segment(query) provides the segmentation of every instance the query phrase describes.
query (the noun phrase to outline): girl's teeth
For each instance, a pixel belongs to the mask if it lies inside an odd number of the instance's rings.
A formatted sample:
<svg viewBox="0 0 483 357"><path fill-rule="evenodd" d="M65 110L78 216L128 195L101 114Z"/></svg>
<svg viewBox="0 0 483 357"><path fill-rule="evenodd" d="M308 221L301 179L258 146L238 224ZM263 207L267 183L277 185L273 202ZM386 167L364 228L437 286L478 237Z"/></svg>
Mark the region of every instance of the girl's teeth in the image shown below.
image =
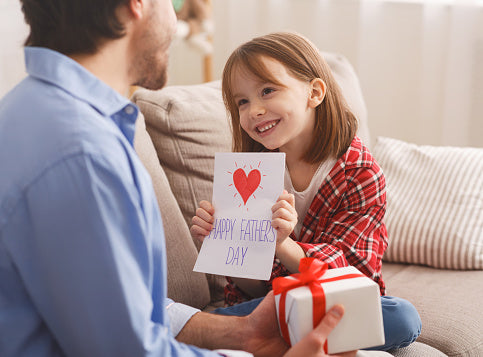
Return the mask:
<svg viewBox="0 0 483 357"><path fill-rule="evenodd" d="M258 128L259 132L263 132L275 126L276 124L276 122L274 122L264 127Z"/></svg>

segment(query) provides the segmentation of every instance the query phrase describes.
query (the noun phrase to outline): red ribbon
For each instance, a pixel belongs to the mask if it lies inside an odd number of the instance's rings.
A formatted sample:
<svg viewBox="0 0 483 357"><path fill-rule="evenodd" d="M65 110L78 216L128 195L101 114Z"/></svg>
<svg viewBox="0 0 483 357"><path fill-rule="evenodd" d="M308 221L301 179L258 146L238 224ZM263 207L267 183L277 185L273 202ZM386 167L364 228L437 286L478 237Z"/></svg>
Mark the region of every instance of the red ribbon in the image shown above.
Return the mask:
<svg viewBox="0 0 483 357"><path fill-rule="evenodd" d="M348 274L326 279L322 279L328 268L327 263L318 260L314 258L302 258L299 265L299 269L300 273L294 274L289 277L279 277L274 279L272 286L275 295L281 294L279 305L279 319L282 336L289 346L291 346L289 332L285 316L285 305L286 295L288 291L302 286L306 286L310 288L313 302L313 328L317 326L325 315L326 311L325 300L325 294L321 284L328 282L360 277L364 277L364 274ZM324 350L327 354L327 340L324 345Z"/></svg>

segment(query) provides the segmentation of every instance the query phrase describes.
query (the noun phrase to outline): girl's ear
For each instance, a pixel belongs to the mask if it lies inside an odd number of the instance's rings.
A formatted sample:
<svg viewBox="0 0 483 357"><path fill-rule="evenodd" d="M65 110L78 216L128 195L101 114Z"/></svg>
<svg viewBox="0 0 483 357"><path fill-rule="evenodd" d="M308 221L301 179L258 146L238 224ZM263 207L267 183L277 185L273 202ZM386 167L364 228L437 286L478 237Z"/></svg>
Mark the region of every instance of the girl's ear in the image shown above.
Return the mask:
<svg viewBox="0 0 483 357"><path fill-rule="evenodd" d="M310 90L309 103L308 101L309 107L314 108L321 104L325 97L326 91L326 85L325 83L322 79L318 78L314 78L310 83Z"/></svg>

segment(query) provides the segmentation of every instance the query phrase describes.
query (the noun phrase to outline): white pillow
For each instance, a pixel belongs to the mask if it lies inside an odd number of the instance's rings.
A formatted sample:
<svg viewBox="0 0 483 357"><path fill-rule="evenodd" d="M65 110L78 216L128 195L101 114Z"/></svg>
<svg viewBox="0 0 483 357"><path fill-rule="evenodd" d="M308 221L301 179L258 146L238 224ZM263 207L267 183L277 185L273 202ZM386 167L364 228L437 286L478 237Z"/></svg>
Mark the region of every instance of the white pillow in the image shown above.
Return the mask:
<svg viewBox="0 0 483 357"><path fill-rule="evenodd" d="M379 137L373 150L374 156L382 168L386 178L387 198L388 203L386 217L389 239L389 245L384 256L384 261L411 263L427 265L437 268L454 269L483 269L483 148L471 148L420 146L393 139Z"/></svg>

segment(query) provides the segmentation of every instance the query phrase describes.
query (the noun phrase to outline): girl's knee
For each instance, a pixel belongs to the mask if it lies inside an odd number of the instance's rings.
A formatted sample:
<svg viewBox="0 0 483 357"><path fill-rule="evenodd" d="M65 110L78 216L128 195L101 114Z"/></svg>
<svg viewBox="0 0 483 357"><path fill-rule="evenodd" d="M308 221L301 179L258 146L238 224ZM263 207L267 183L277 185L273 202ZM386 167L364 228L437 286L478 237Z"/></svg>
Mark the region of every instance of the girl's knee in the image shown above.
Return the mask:
<svg viewBox="0 0 483 357"><path fill-rule="evenodd" d="M386 296L381 298L384 324L384 328L386 336L386 343L389 341L393 348L404 347L415 341L420 334L422 325L419 314L414 306L409 301L396 297Z"/></svg>

